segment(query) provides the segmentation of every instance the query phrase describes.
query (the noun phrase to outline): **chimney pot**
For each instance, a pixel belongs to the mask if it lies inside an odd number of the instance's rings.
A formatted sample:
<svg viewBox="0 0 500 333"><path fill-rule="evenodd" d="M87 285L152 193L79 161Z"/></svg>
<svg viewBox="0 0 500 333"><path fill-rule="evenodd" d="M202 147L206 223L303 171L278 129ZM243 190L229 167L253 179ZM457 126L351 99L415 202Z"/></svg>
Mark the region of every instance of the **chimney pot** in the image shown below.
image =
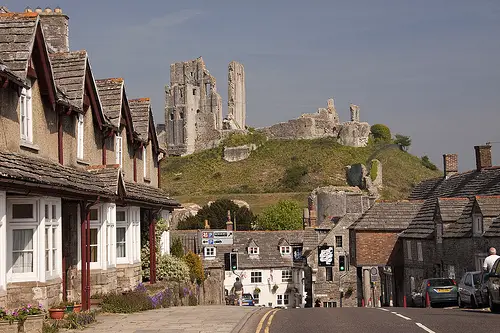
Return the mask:
<svg viewBox="0 0 500 333"><path fill-rule="evenodd" d="M487 168L492 166L491 145L484 145L480 146L475 146L476 164L476 169L477 171L481 171L482 169Z"/></svg>
<svg viewBox="0 0 500 333"><path fill-rule="evenodd" d="M58 14L62 14L62 10L59 6L55 8L54 11L54 12Z"/></svg>
<svg viewBox="0 0 500 333"><path fill-rule="evenodd" d="M24 11L26 13L30 13L34 11L28 6L27 6Z"/></svg>
<svg viewBox="0 0 500 333"><path fill-rule="evenodd" d="M46 7L44 11L46 13L51 13L52 11L53 10L49 7Z"/></svg>
<svg viewBox="0 0 500 333"><path fill-rule="evenodd" d="M35 10L36 13L42 13L43 11L41 7L37 7Z"/></svg>
<svg viewBox="0 0 500 333"><path fill-rule="evenodd" d="M456 154L444 154L443 157L443 162L444 176L446 179L455 174L458 173L458 155Z"/></svg>

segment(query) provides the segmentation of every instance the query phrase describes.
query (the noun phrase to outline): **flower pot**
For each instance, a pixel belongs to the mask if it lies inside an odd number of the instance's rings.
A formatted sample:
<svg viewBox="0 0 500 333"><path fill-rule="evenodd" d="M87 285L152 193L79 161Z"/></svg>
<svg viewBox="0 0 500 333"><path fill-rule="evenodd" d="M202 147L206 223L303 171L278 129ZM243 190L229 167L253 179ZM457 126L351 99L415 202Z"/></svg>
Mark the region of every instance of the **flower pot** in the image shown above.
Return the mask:
<svg viewBox="0 0 500 333"><path fill-rule="evenodd" d="M66 308L65 312L68 313L69 313L73 312L74 308L74 305L67 305Z"/></svg>
<svg viewBox="0 0 500 333"><path fill-rule="evenodd" d="M66 311L65 307L64 309L49 309L50 318L53 319L59 320L64 318L64 315Z"/></svg>
<svg viewBox="0 0 500 333"><path fill-rule="evenodd" d="M18 325L19 325L17 321L14 321L12 324L7 321L1 320L0 321L0 332L5 333L18 333Z"/></svg>
<svg viewBox="0 0 500 333"><path fill-rule="evenodd" d="M75 304L74 307L73 311L77 313L81 312L82 305L80 304Z"/></svg>
<svg viewBox="0 0 500 333"><path fill-rule="evenodd" d="M24 322L24 333L42 333L44 318L45 320L45 315L43 314L39 314L41 315L29 315Z"/></svg>

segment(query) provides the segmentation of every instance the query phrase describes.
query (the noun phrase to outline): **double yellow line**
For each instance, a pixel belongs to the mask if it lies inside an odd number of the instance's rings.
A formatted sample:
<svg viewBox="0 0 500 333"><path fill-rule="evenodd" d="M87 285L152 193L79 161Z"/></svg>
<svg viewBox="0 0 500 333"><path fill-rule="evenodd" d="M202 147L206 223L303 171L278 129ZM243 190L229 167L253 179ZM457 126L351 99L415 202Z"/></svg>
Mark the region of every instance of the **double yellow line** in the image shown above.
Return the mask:
<svg viewBox="0 0 500 333"><path fill-rule="evenodd" d="M260 333L265 322L267 321L264 331L264 333L269 333L269 330L273 319L275 314L279 309L274 309L267 312L266 313L262 318L259 323L256 329L255 333ZM269 315L269 319L268 317Z"/></svg>

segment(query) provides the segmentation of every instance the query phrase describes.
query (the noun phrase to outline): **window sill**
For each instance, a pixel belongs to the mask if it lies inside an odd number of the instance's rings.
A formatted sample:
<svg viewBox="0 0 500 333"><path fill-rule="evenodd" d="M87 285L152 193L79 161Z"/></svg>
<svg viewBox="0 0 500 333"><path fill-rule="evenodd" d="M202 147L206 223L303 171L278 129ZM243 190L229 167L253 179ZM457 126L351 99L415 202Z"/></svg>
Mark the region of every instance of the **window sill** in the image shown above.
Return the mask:
<svg viewBox="0 0 500 333"><path fill-rule="evenodd" d="M38 152L40 149L40 147L39 146L29 142L21 140L20 147L28 149L32 151L34 151Z"/></svg>
<svg viewBox="0 0 500 333"><path fill-rule="evenodd" d="M151 179L147 177L145 177L143 178L144 182L149 183L151 183Z"/></svg>
<svg viewBox="0 0 500 333"><path fill-rule="evenodd" d="M86 165L84 166L89 166L90 164L90 163L84 160L80 159L77 158L77 164Z"/></svg>

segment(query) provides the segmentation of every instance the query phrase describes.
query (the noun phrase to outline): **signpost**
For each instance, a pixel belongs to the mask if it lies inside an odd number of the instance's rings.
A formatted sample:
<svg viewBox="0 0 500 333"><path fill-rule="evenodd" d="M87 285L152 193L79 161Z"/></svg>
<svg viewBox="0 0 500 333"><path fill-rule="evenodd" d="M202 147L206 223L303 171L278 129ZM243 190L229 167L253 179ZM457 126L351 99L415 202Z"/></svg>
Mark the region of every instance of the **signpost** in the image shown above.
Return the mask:
<svg viewBox="0 0 500 333"><path fill-rule="evenodd" d="M202 245L232 245L233 243L233 231L223 230L211 230L209 231L202 231L201 234L201 241Z"/></svg>

